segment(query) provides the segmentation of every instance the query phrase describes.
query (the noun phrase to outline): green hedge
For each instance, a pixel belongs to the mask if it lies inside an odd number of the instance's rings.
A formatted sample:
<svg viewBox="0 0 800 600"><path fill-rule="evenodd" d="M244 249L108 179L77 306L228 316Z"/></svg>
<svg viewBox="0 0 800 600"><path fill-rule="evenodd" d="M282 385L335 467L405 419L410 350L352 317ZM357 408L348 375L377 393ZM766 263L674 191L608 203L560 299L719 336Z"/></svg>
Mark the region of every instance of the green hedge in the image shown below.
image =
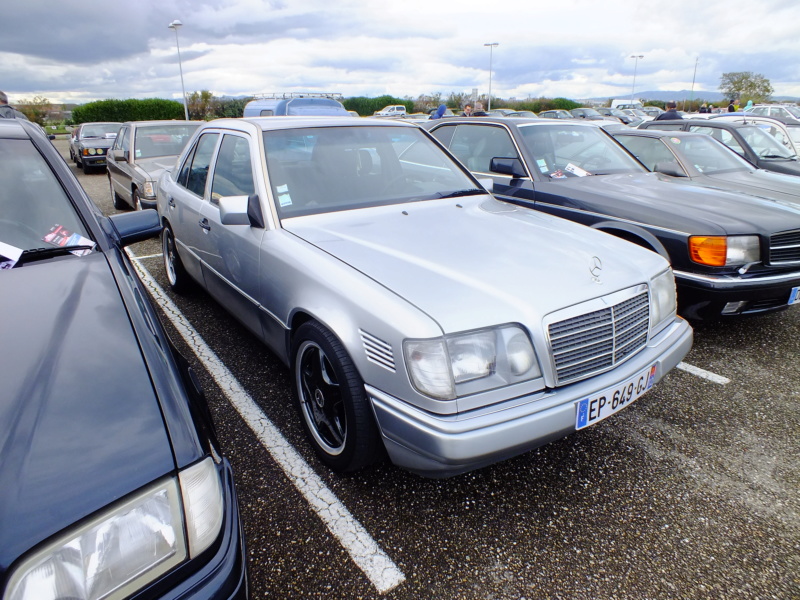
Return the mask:
<svg viewBox="0 0 800 600"><path fill-rule="evenodd" d="M117 122L151 120L184 119L184 109L183 104L177 101L153 98L141 100L137 99L117 100L112 99L93 102L75 107L72 112L72 122L77 125L86 122Z"/></svg>
<svg viewBox="0 0 800 600"><path fill-rule="evenodd" d="M406 100L393 97L389 95L385 95L377 98L357 97L353 97L343 100L343 104L347 110L353 110L362 116L372 116L375 112L380 110L389 105L404 105L408 113L413 112L414 104L414 100Z"/></svg>

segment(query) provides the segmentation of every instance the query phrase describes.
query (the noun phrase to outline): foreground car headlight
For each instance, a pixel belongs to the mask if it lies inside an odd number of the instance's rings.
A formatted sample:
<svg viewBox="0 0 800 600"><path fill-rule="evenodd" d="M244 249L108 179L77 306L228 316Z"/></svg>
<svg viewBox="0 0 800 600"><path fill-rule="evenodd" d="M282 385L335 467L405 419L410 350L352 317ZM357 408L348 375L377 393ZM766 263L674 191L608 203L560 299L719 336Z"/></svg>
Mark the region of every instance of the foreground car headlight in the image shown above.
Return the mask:
<svg viewBox="0 0 800 600"><path fill-rule="evenodd" d="M177 566L189 556L194 557L209 547L216 538L222 525L223 513L221 483L212 459L208 458L180 473L179 478L165 480L122 502L50 544L23 561L11 576L3 600L86 600L100 598L113 600L127 597Z"/></svg>
<svg viewBox="0 0 800 600"><path fill-rule="evenodd" d="M690 236L689 241L690 258L695 262L709 266L723 266L740 265L760 261L760 246L758 236Z"/></svg>
<svg viewBox="0 0 800 600"><path fill-rule="evenodd" d="M676 288L673 270L669 268L650 282L651 309L651 331L655 333L664 327L675 315L677 310L676 293Z"/></svg>
<svg viewBox="0 0 800 600"><path fill-rule="evenodd" d="M485 391L540 377L541 373L536 356L528 336L518 325L505 325L500 327L424 340L407 340L403 343L405 360L414 387L423 394L436 398L448 400L461 396Z"/></svg>

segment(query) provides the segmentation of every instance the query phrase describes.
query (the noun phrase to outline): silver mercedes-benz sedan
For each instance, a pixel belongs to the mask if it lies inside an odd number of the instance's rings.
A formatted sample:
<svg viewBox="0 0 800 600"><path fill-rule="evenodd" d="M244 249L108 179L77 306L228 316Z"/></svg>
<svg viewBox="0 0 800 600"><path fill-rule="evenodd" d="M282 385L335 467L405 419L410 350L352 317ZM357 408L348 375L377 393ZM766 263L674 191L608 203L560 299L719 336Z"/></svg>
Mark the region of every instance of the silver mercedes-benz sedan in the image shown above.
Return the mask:
<svg viewBox="0 0 800 600"><path fill-rule="evenodd" d="M176 163L159 181L157 203L164 227L162 237L168 281L177 292L196 281L279 356L291 370L296 403L311 445L324 463L337 472L360 469L386 452L393 463L422 475L440 477L468 471L523 452L603 420L636 400L680 361L692 346L692 329L676 313L675 284L669 264L657 254L592 229L497 200L437 142L418 126L400 122L344 118L275 117L216 120L200 126Z"/></svg>

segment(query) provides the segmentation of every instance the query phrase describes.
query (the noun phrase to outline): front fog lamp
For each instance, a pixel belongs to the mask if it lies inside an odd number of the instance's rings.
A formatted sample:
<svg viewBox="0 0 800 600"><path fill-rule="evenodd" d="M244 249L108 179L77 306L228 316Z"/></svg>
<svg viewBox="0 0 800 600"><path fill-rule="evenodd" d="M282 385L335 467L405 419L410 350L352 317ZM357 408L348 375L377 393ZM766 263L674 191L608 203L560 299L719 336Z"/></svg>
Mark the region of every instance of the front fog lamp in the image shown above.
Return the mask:
<svg viewBox="0 0 800 600"><path fill-rule="evenodd" d="M180 472L179 478L167 479L120 503L36 552L20 564L11 576L3 600L90 600L99 599L118 600L129 597L183 562L189 556L194 557L209 547L218 536L223 520L223 498L221 484L213 460L208 458Z"/></svg>
<svg viewBox="0 0 800 600"><path fill-rule="evenodd" d="M673 271L671 267L652 280L650 286L651 304L652 308L651 323L651 329L658 330L664 322L676 314L677 307L676 294L676 289Z"/></svg>

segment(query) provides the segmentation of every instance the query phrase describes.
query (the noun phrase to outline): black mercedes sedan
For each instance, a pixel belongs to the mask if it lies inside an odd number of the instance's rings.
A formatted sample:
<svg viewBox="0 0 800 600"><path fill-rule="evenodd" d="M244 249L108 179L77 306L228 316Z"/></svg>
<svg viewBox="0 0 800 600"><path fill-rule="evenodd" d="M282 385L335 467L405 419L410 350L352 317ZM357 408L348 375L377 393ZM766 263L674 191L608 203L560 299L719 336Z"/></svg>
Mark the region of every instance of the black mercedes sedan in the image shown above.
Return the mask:
<svg viewBox="0 0 800 600"><path fill-rule="evenodd" d="M779 310L800 301L800 209L753 196L686 184L648 170L601 128L589 123L532 119L500 120L486 119L452 119L425 127L479 178L491 177L494 195L504 200L575 221L623 238L658 252L672 263L676 279L680 312L687 318L699 319Z"/></svg>
<svg viewBox="0 0 800 600"><path fill-rule="evenodd" d="M796 176L800 176L800 160L796 154L758 124L734 122L716 119L694 119L651 121L641 123L637 128L644 129L652 128L670 131L687 131L708 134L724 144L758 168Z"/></svg>
<svg viewBox="0 0 800 600"><path fill-rule="evenodd" d="M103 217L48 140L28 121L0 119L0 343L3 349L0 374L0 590L3 600L202 598L246 598L248 594L243 536L230 464L221 454L207 404L195 375L169 341L123 247L159 234L160 222L154 210Z"/></svg>

